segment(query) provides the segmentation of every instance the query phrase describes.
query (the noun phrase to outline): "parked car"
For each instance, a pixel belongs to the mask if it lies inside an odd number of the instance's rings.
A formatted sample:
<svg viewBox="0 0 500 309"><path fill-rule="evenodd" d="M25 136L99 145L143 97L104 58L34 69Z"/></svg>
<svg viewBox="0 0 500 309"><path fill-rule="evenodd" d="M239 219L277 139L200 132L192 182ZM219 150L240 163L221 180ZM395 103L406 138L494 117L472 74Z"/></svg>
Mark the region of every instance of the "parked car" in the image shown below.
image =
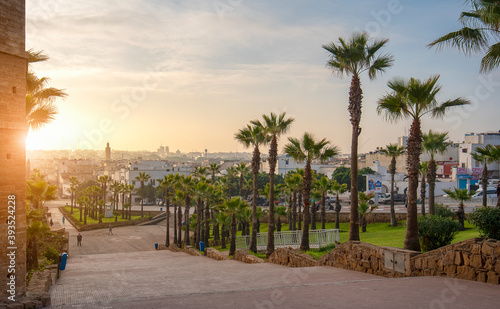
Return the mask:
<svg viewBox="0 0 500 309"><path fill-rule="evenodd" d="M497 196L496 192L497 188L495 187L487 187L487 198L496 198ZM472 198L482 198L483 196L483 190L484 189L480 188L472 195Z"/></svg>

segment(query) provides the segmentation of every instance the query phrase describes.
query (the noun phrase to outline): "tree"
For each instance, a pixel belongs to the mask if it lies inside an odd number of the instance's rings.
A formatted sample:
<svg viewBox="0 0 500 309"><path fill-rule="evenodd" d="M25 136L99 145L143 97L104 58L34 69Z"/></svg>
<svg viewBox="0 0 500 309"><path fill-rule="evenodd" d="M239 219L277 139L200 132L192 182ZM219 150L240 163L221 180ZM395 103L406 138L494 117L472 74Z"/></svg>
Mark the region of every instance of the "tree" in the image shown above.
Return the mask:
<svg viewBox="0 0 500 309"><path fill-rule="evenodd" d="M454 190L444 189L443 191L448 194L450 198L459 202L459 208L457 212L457 216L461 227L460 230L465 230L464 222L465 220L464 201L470 200L472 198L472 194L467 191L469 190L465 189L462 189L454 188Z"/></svg>
<svg viewBox="0 0 500 309"><path fill-rule="evenodd" d="M397 222L395 213L394 202L395 191L394 188L394 179L396 171L396 158L404 154L405 150L403 146L400 146L396 144L387 145L385 149L380 149L380 153L387 156L391 158L391 162L389 168L391 176L391 196L390 205L391 223L391 227L397 226Z"/></svg>
<svg viewBox="0 0 500 309"><path fill-rule="evenodd" d="M332 180L336 181L340 184L346 184L347 188L350 188L351 182L351 172L350 168L340 166L342 167L337 167L334 171L332 175Z"/></svg>
<svg viewBox="0 0 500 309"><path fill-rule="evenodd" d="M222 167L216 163L211 163L208 168L208 169L211 173L211 184L213 185L215 182L216 173L217 173L220 171L220 167Z"/></svg>
<svg viewBox="0 0 500 309"><path fill-rule="evenodd" d="M57 198L57 190L58 190L57 186L48 184L45 180L40 178L40 179L31 180L27 180L27 186L26 199L31 203L31 208L35 209L39 209L43 207L43 202L47 201L56 200Z"/></svg>
<svg viewBox="0 0 500 309"><path fill-rule="evenodd" d="M275 209L276 220L277 224L277 229L275 229L279 232L281 232L281 225L282 227L281 219L282 217L286 217L287 215L287 210L285 206L277 206Z"/></svg>
<svg viewBox="0 0 500 309"><path fill-rule="evenodd" d="M373 193L368 194L364 192L359 192L359 204L358 208L360 217L361 227L363 233L366 232L367 226L366 214L370 213L378 207L378 205L374 205L370 207L367 202L374 196Z"/></svg>
<svg viewBox="0 0 500 309"><path fill-rule="evenodd" d="M63 90L47 86L50 79L47 77L38 78L32 69L32 64L36 62L46 61L50 58L42 53L44 51L35 51L31 49L28 52L28 62L29 64L26 83L26 119L29 129L36 130L53 121L58 112L55 102L58 98L64 98L68 95Z"/></svg>
<svg viewBox="0 0 500 309"><path fill-rule="evenodd" d="M384 114L389 121L396 121L405 118L412 118L412 123L406 151L407 155L407 166L409 182L408 188L407 219L406 234L404 244L404 249L420 251L420 246L418 234L417 217L417 203L418 173L422 143L421 121L422 117L429 114L434 118L442 118L448 110L453 107L469 104L468 100L461 98L446 101L440 104L437 101L436 97L442 88L437 83L439 76L434 76L425 81L413 78L409 80L405 80L398 78L389 81L388 85L392 92L379 99L377 110L379 114Z"/></svg>
<svg viewBox="0 0 500 309"><path fill-rule="evenodd" d="M289 230L296 230L297 228L297 205L298 191L301 189L302 185L302 177L299 173L295 172L291 173L289 173L285 179L285 185L289 188L290 188L292 196L292 201L290 206L291 208L291 221L289 224Z"/></svg>
<svg viewBox="0 0 500 309"><path fill-rule="evenodd" d="M147 175L146 172L139 172L139 175L135 177L135 180L140 182L140 187L141 203L141 218L143 217L143 213L144 197L144 183L149 181L151 177L148 173Z"/></svg>
<svg viewBox="0 0 500 309"><path fill-rule="evenodd" d="M437 46L440 49L445 46L449 46L454 47L468 55L480 52L485 54L481 60L480 71L485 72L491 71L497 68L500 64L500 42L493 43L492 41L498 39L500 22L500 5L499 1L485 0L468 0L472 7L472 10L468 12L462 12L459 19L463 26L460 30L448 33L429 44L429 47Z"/></svg>
<svg viewBox="0 0 500 309"><path fill-rule="evenodd" d="M483 164L482 179L483 197L482 202L484 207L488 206L487 205L487 196L486 191L487 193L488 179L488 171L487 164L500 161L500 146L494 146L489 144L483 147L479 147L475 149L475 152L471 153L472 158L478 162ZM497 207L500 200L498 198Z"/></svg>
<svg viewBox="0 0 500 309"><path fill-rule="evenodd" d="M239 176L239 196L243 196L243 187L244 177L250 170L250 169L245 163L241 163L236 166L236 171L238 172Z"/></svg>
<svg viewBox="0 0 500 309"><path fill-rule="evenodd" d="M332 183L327 177L323 177L318 181L317 182L316 189L320 192L321 196L321 229L325 229L326 227L326 194L332 190Z"/></svg>
<svg viewBox="0 0 500 309"><path fill-rule="evenodd" d="M97 178L97 182L100 183L102 191L102 198L106 203L106 199L107 185L110 181L111 183L111 178L107 175L102 175L104 176L100 176ZM100 214L104 213L103 212L102 206L101 208L100 206L99 213Z"/></svg>
<svg viewBox="0 0 500 309"><path fill-rule="evenodd" d="M263 122L256 120L250 122L255 126L260 127L265 137L265 141L270 141L269 158L268 156L269 168L269 182L270 188L269 211L269 217L268 240L266 252L267 259L274 251L274 227L275 223L274 204L274 189L275 185L274 181L278 152L278 143L279 137L287 132L294 121L294 118L286 118L286 111L278 115L272 113L269 115L263 115Z"/></svg>
<svg viewBox="0 0 500 309"><path fill-rule="evenodd" d="M425 162L421 162L418 169L421 176L422 177L420 183L421 190L420 194L421 204L421 215L425 217L425 206L426 190L426 186L427 180L426 182L426 177L428 170L428 163L426 160Z"/></svg>
<svg viewBox="0 0 500 309"><path fill-rule="evenodd" d="M333 180L332 185L332 190L336 195L336 205L335 209L336 217L335 225L335 229L340 229L339 223L339 216L341 208L339 195L343 193L347 192L347 184L343 183L343 184L338 183L337 181Z"/></svg>
<svg viewBox="0 0 500 309"><path fill-rule="evenodd" d="M318 141L309 133L304 133L302 139L293 138L289 137L289 143L285 145L284 152L289 155L297 161L306 163L304 170L303 182L302 186L304 206L304 221L302 237L300 248L303 252L309 250L309 222L310 216L309 212L311 187L312 183L311 162L314 160L318 160L324 162L337 155L338 151L335 146L331 146L329 140L323 139Z"/></svg>
<svg viewBox="0 0 500 309"><path fill-rule="evenodd" d="M38 220L34 220L31 224L27 226L26 235L27 233L27 244L26 253L27 257L26 258L28 272L38 267L38 240L43 237L50 232L50 227L46 224L45 224Z"/></svg>
<svg viewBox="0 0 500 309"><path fill-rule="evenodd" d="M378 73L382 73L393 64L393 57L387 54L383 55L377 55L378 51L388 42L388 39L376 40L370 44L368 33L354 33L349 41L339 38L339 44L331 43L327 45L322 45L324 49L331 53L327 66L333 70L331 71L341 76L345 75L352 75L349 96L349 104L348 109L350 113L350 119L352 126L351 159L351 205L358 205L358 186L357 182L358 166L358 138L361 132L360 121L361 121L362 93L361 83L359 77L361 73L367 71L370 79L374 79ZM359 241L359 220L357 207L351 207L349 241Z"/></svg>
<svg viewBox="0 0 500 309"><path fill-rule="evenodd" d="M170 193L173 188L175 182L174 179L175 176L172 174L168 175L164 175L164 178L159 180L160 186L164 189L164 193L166 209L166 237L165 246L169 247L170 243Z"/></svg>
<svg viewBox="0 0 500 309"><path fill-rule="evenodd" d="M231 219L231 231L230 248L229 255L232 256L235 254L236 248L236 215L239 210L244 207L249 205L239 197L235 197L230 200L224 202L224 208L222 209Z"/></svg>
<svg viewBox="0 0 500 309"><path fill-rule="evenodd" d="M73 214L73 210L75 197L75 194L80 183L80 182L76 177L72 176L70 177L69 178L70 187L69 189L71 197L71 214Z"/></svg>
<svg viewBox="0 0 500 309"><path fill-rule="evenodd" d="M428 134L423 133L422 138L423 142L422 146L424 151L430 155L430 159L428 162L427 177L427 181L429 185L429 213L434 216L435 213L435 189L436 175L437 165L435 159L435 154L443 154L451 143L445 141L448 137L448 132L438 133L429 130Z"/></svg>

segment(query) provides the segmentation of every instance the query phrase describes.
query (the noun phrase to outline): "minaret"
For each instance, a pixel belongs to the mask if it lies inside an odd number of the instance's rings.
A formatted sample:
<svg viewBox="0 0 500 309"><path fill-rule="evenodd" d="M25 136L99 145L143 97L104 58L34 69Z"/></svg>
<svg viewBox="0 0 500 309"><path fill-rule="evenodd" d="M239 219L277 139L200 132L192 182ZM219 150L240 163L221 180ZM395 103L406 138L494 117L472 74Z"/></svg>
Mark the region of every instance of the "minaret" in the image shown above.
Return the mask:
<svg viewBox="0 0 500 309"><path fill-rule="evenodd" d="M105 149L105 161L110 161L111 159L111 149L108 141L107 144L107 145Z"/></svg>

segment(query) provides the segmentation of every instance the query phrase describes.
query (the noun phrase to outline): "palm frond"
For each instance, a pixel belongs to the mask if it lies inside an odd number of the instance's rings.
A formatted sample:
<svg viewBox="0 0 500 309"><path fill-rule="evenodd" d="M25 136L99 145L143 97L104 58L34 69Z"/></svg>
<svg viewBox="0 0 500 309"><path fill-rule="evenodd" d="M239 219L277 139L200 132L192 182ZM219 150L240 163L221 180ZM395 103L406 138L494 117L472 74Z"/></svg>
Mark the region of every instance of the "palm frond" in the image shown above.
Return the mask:
<svg viewBox="0 0 500 309"><path fill-rule="evenodd" d="M466 54L469 55L475 52L480 51L488 47L488 41L486 36L483 30L465 27L457 31L451 32L437 39L428 45L430 47L436 46L440 50L444 47L455 47Z"/></svg>
<svg viewBox="0 0 500 309"><path fill-rule="evenodd" d="M470 104L470 100L463 98L460 97L453 100L449 100L444 102L440 105L435 107L431 110L431 116L435 118L444 116L447 110L448 110L453 107L461 106Z"/></svg>
<svg viewBox="0 0 500 309"><path fill-rule="evenodd" d="M480 72L486 72L491 71L494 69L498 68L500 64L500 43L496 43L496 44L491 45L488 50L484 57L482 58L481 63Z"/></svg>

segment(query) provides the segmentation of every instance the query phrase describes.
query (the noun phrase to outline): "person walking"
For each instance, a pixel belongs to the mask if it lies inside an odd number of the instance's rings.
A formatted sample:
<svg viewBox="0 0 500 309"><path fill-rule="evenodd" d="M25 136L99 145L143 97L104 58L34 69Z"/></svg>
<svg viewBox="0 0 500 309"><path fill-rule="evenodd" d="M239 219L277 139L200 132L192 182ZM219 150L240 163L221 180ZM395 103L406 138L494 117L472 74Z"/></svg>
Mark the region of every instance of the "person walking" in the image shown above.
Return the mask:
<svg viewBox="0 0 500 309"><path fill-rule="evenodd" d="M50 222L50 226L53 226L53 221L51 217Z"/></svg>
<svg viewBox="0 0 500 309"><path fill-rule="evenodd" d="M83 238L81 234L79 233L77 236L77 246L81 246L82 238Z"/></svg>
<svg viewBox="0 0 500 309"><path fill-rule="evenodd" d="M111 235L113 235L112 229L112 225L110 223L109 226L108 236Z"/></svg>

